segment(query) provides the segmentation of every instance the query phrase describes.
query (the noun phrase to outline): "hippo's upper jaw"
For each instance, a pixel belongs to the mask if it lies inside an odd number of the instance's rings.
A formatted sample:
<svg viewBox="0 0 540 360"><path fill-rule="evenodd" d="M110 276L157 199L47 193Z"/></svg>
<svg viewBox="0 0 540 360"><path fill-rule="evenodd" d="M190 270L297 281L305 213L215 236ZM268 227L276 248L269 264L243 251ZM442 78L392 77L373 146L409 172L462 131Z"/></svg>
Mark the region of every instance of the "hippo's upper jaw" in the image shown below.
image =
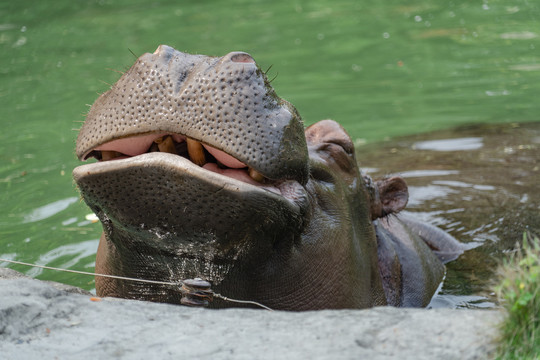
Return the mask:
<svg viewBox="0 0 540 360"><path fill-rule="evenodd" d="M161 45L153 54L143 54L111 89L99 97L90 110L77 139L77 156L83 160L93 156L99 159L126 155L132 156L151 151L153 142L169 134L174 141L165 152L179 150L182 156L186 151L185 140L191 157L202 166L204 162L201 145L223 165L230 168L248 167L272 180L293 179L305 184L308 176L307 152L302 123L296 109L291 105L278 97L269 85L265 75L248 54L237 52L218 58L181 53L170 47Z"/></svg>

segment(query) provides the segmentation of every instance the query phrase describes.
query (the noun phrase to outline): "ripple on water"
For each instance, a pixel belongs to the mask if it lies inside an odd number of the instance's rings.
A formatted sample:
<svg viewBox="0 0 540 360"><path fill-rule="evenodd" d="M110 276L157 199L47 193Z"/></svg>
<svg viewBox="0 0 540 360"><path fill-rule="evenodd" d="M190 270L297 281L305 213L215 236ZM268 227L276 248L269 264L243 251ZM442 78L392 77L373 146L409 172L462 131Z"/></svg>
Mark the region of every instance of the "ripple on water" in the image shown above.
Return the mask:
<svg viewBox="0 0 540 360"><path fill-rule="evenodd" d="M479 137L467 137L463 138L446 139L438 140L433 140L417 142L412 145L413 149L418 150L445 151L456 151L477 150L483 147L483 138Z"/></svg>
<svg viewBox="0 0 540 360"><path fill-rule="evenodd" d="M408 171L400 172L399 175L400 176L404 178L423 177L444 176L455 175L459 174L459 170L414 170L412 171Z"/></svg>
<svg viewBox="0 0 540 360"><path fill-rule="evenodd" d="M435 226L441 226L450 227L452 221L446 216L450 211L439 210L433 211L415 211L413 212L404 210L403 213L413 217L421 221L431 224ZM465 211L465 209L454 209L451 211L456 212L461 211Z"/></svg>
<svg viewBox="0 0 540 360"><path fill-rule="evenodd" d="M408 186L409 198L408 207L414 207L418 206L423 205L428 201L432 199L440 198L444 198L451 194L459 193L457 191L448 186L430 185L424 186Z"/></svg>
<svg viewBox="0 0 540 360"><path fill-rule="evenodd" d="M487 185L472 184L468 183L459 181L445 180L437 180L432 182L433 184L440 185L445 185L449 186L465 188L469 188L479 190L486 190L484 191L496 190L495 186Z"/></svg>
<svg viewBox="0 0 540 360"><path fill-rule="evenodd" d="M99 243L99 239L95 239L72 244L63 245L49 251L39 256L38 260L35 262L37 265L50 266L54 263L62 258L69 259L60 265L55 265L53 266L67 269L72 267L82 260L88 257L94 257ZM43 271L43 269L33 267L25 273L29 276L34 277L40 275ZM90 268L94 266L93 262L90 266Z"/></svg>
<svg viewBox="0 0 540 360"><path fill-rule="evenodd" d="M40 221L50 217L68 208L72 204L78 201L78 197L70 197L65 199L59 200L43 206L37 208L33 210L24 216L23 223L28 223Z"/></svg>
<svg viewBox="0 0 540 360"><path fill-rule="evenodd" d="M430 303L427 308L455 308L453 309L461 308L484 309L496 308L498 306L496 304L486 297L482 296L468 295L455 295L446 294L442 295L435 295L432 299Z"/></svg>

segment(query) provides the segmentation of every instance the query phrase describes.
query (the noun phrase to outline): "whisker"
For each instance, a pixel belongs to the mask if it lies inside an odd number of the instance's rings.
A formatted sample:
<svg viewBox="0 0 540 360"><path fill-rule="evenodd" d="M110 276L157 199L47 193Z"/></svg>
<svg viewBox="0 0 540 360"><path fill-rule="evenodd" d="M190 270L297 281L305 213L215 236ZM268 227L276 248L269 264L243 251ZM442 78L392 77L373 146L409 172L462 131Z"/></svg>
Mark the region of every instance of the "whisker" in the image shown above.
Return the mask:
<svg viewBox="0 0 540 360"><path fill-rule="evenodd" d="M108 86L112 88L112 85L109 83L103 80L98 80L101 82L108 85Z"/></svg>
<svg viewBox="0 0 540 360"><path fill-rule="evenodd" d="M275 73L277 74L270 80L269 79L269 83L271 83L278 77L279 73Z"/></svg>
<svg viewBox="0 0 540 360"><path fill-rule="evenodd" d="M110 68L106 68L106 70L112 71L123 75L123 74L126 72L122 71L116 69Z"/></svg>
<svg viewBox="0 0 540 360"><path fill-rule="evenodd" d="M270 70L273 66L273 65L272 63L264 73L266 76Z"/></svg>

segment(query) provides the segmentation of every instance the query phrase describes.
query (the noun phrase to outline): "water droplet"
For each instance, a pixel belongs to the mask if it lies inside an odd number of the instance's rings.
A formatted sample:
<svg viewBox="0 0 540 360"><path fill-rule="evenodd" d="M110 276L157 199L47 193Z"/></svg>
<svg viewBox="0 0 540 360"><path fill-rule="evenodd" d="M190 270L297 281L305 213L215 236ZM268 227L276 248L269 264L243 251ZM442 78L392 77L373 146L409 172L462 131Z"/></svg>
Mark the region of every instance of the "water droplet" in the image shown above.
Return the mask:
<svg viewBox="0 0 540 360"><path fill-rule="evenodd" d="M78 218L76 217L70 217L70 218L65 220L60 223L64 226L70 225L76 222L77 222Z"/></svg>
<svg viewBox="0 0 540 360"><path fill-rule="evenodd" d="M387 32L386 32L384 33L383 34L383 38L388 39L390 36L391 35Z"/></svg>
<svg viewBox="0 0 540 360"><path fill-rule="evenodd" d="M422 17L418 15L417 14L414 18L415 22L420 22L422 21Z"/></svg>
<svg viewBox="0 0 540 360"><path fill-rule="evenodd" d="M99 221L99 219L96 214L92 213L91 214L87 214L85 217L86 220L91 222L94 223Z"/></svg>

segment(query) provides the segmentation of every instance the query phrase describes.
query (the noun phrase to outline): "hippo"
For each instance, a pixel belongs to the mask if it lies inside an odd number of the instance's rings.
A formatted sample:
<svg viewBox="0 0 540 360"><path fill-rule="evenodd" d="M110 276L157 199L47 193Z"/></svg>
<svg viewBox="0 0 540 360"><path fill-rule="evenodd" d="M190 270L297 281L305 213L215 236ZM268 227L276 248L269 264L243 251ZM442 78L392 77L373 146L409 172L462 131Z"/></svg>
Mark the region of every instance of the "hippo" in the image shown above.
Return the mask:
<svg viewBox="0 0 540 360"><path fill-rule="evenodd" d="M222 57L186 54L161 44L154 53L146 53L106 92L99 96L89 111L77 137L76 154L80 160L95 158L97 162L81 165L74 169L73 176L82 197L101 222L103 229L96 256L96 273L166 282L197 278L210 282L214 291L227 297L258 302L274 309L295 310L362 308L383 305L420 307L428 304L444 276L444 263L464 250L454 238L438 229L400 214L408 199L407 185L401 177L394 177L373 181L359 171L353 142L342 126L331 120L322 120L306 128L293 105L277 96L266 76L248 53L232 52ZM151 284L97 276L96 295L172 303L181 303L181 294L177 287L164 284ZM237 306L221 299L216 299L208 305L215 308Z"/></svg>

